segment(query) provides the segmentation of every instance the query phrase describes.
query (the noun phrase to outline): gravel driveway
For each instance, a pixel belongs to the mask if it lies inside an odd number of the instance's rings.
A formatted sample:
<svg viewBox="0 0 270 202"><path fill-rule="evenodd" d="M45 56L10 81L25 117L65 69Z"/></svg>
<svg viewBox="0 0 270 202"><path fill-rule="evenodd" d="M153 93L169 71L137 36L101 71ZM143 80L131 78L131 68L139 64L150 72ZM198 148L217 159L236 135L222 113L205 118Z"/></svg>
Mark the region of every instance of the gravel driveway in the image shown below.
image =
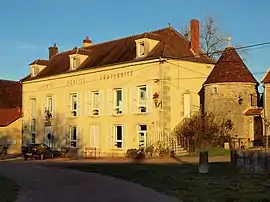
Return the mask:
<svg viewBox="0 0 270 202"><path fill-rule="evenodd" d="M13 161L8 162L0 161L0 172L10 178L18 182L20 186L19 198L16 202L180 202L178 199L161 194L149 188L146 188L134 183L128 182L110 177L104 176L94 173L87 173L69 169L63 169L44 166L47 164L37 162Z"/></svg>

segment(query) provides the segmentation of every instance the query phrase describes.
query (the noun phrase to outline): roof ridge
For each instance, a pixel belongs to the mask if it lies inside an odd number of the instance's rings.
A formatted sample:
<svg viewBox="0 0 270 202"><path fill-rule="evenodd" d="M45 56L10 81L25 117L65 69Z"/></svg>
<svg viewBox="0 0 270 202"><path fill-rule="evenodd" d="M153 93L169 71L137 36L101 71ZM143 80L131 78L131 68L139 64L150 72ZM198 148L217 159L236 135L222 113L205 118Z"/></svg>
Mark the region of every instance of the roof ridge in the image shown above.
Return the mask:
<svg viewBox="0 0 270 202"><path fill-rule="evenodd" d="M169 28L167 27L159 29L156 30L153 30L149 32L145 32L136 34L129 36L117 38L115 39L102 42L100 43L90 45L92 46L86 47L87 48L91 48L91 47L99 45L108 43L117 42L117 41L126 39L138 37L138 36L146 34L155 34L155 32L161 31ZM156 35L158 35L157 33Z"/></svg>

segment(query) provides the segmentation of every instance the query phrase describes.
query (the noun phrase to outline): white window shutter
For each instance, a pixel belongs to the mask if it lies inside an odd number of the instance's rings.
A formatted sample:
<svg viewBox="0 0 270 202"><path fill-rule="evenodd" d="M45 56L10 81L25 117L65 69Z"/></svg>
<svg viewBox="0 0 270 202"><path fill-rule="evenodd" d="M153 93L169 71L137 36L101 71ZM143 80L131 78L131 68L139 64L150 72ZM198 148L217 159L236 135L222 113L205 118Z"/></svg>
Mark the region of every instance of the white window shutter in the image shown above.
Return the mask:
<svg viewBox="0 0 270 202"><path fill-rule="evenodd" d="M123 114L127 114L127 103L128 99L126 98L128 97L127 94L128 96L127 92L127 88L122 88L122 112Z"/></svg>
<svg viewBox="0 0 270 202"><path fill-rule="evenodd" d="M65 127L64 136L65 142L64 143L65 148L66 147L70 147L70 127L68 126Z"/></svg>
<svg viewBox="0 0 270 202"><path fill-rule="evenodd" d="M100 134L99 129L100 131L99 126L98 124L96 127L96 142L95 140L96 144L96 148L100 148Z"/></svg>
<svg viewBox="0 0 270 202"><path fill-rule="evenodd" d="M150 85L147 85L147 91L146 102L147 112L152 112L153 106L153 102L152 98L153 94L152 89Z"/></svg>
<svg viewBox="0 0 270 202"><path fill-rule="evenodd" d="M77 93L77 115L78 117L83 115L82 111L83 112L81 105L82 107L82 100L84 99L81 99L81 93Z"/></svg>
<svg viewBox="0 0 270 202"><path fill-rule="evenodd" d="M52 102L52 117L55 118L56 116L56 96L53 96L52 99L53 99Z"/></svg>
<svg viewBox="0 0 270 202"><path fill-rule="evenodd" d="M108 105L107 111L108 115L112 115L113 113L113 91L114 90L110 89L108 90L107 91L107 97L108 103L107 101Z"/></svg>
<svg viewBox="0 0 270 202"><path fill-rule="evenodd" d="M83 142L82 137L82 132L81 127L77 126L77 143L76 147L78 148L82 148L82 140Z"/></svg>
<svg viewBox="0 0 270 202"><path fill-rule="evenodd" d="M184 96L184 116L186 117L190 117L191 109L191 101L190 96L191 98L190 93L185 93Z"/></svg>
<svg viewBox="0 0 270 202"><path fill-rule="evenodd" d="M133 85L130 89L130 112L134 114L135 113L137 112L137 94L136 89L138 89L134 86Z"/></svg>
<svg viewBox="0 0 270 202"><path fill-rule="evenodd" d="M99 113L100 115L104 115L105 113L105 102L106 104L105 95L105 91L104 90L100 90L99 93Z"/></svg>
<svg viewBox="0 0 270 202"><path fill-rule="evenodd" d="M106 139L107 139L107 149L109 150L113 148L114 148L114 128L111 124L108 128L108 132L107 135L108 135Z"/></svg>
<svg viewBox="0 0 270 202"><path fill-rule="evenodd" d="M47 105L47 101L46 98L47 97L43 98L42 102L42 106L41 110L42 118L45 118L45 109Z"/></svg>
<svg viewBox="0 0 270 202"><path fill-rule="evenodd" d="M66 110L65 110L67 118L68 117L70 117L71 111L71 105L70 94L67 94L66 97L66 102L65 100L66 106Z"/></svg>
<svg viewBox="0 0 270 202"><path fill-rule="evenodd" d="M89 146L92 148L96 147L95 146L95 126L94 125L90 125L90 135L89 142L90 140Z"/></svg>

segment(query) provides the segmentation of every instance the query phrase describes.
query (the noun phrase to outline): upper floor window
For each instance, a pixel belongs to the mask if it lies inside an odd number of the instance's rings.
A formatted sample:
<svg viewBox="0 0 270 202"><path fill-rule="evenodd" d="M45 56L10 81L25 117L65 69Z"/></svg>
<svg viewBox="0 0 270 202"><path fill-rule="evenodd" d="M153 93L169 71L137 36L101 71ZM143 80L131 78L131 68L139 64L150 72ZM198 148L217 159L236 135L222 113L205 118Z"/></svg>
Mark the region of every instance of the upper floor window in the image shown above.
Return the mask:
<svg viewBox="0 0 270 202"><path fill-rule="evenodd" d="M138 86L137 89L137 95L138 105L139 113L142 113L147 111L147 89L146 85L142 85L144 86Z"/></svg>
<svg viewBox="0 0 270 202"><path fill-rule="evenodd" d="M78 95L75 93L71 94L70 95L70 102L71 110L70 108L71 112L71 116L77 117L76 116L78 115Z"/></svg>
<svg viewBox="0 0 270 202"><path fill-rule="evenodd" d="M115 89L113 93L114 93L114 103L113 101L114 114L122 114L123 112L123 104L122 106L123 100L123 90L121 89Z"/></svg>
<svg viewBox="0 0 270 202"><path fill-rule="evenodd" d="M32 118L35 118L36 116L36 99L34 98L32 98L30 99L31 105L30 113Z"/></svg>
<svg viewBox="0 0 270 202"><path fill-rule="evenodd" d="M76 57L72 57L72 69L75 69L77 66L77 58Z"/></svg>
<svg viewBox="0 0 270 202"><path fill-rule="evenodd" d="M35 66L32 67L32 76L36 76L39 72L39 67L35 65Z"/></svg>
<svg viewBox="0 0 270 202"><path fill-rule="evenodd" d="M190 117L191 113L191 94L189 92L185 92L183 95L183 101L184 113L184 117Z"/></svg>
<svg viewBox="0 0 270 202"><path fill-rule="evenodd" d="M139 56L145 56L145 42L140 42L139 45Z"/></svg>
<svg viewBox="0 0 270 202"><path fill-rule="evenodd" d="M100 92L97 90L95 91L90 92L90 97L91 101L90 106L91 115L99 115L100 113Z"/></svg>
<svg viewBox="0 0 270 202"><path fill-rule="evenodd" d="M52 116L53 114L53 97L51 96L47 96L46 99L46 105L45 110L48 111Z"/></svg>

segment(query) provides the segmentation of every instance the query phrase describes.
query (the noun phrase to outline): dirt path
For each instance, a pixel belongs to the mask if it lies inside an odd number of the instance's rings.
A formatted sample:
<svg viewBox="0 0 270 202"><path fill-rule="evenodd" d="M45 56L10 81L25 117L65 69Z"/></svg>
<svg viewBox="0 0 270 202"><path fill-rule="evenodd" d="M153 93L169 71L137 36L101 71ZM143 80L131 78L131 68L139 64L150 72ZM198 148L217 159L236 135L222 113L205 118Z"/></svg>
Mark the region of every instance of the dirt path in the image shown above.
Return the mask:
<svg viewBox="0 0 270 202"><path fill-rule="evenodd" d="M45 166L45 164L36 162L13 161L7 162L2 161L0 164L0 172L10 178L18 182L20 186L19 198L16 202L97 202L154 202L180 202L178 199L161 194L151 189L143 187L137 184L97 174L80 172L79 171L63 169Z"/></svg>

